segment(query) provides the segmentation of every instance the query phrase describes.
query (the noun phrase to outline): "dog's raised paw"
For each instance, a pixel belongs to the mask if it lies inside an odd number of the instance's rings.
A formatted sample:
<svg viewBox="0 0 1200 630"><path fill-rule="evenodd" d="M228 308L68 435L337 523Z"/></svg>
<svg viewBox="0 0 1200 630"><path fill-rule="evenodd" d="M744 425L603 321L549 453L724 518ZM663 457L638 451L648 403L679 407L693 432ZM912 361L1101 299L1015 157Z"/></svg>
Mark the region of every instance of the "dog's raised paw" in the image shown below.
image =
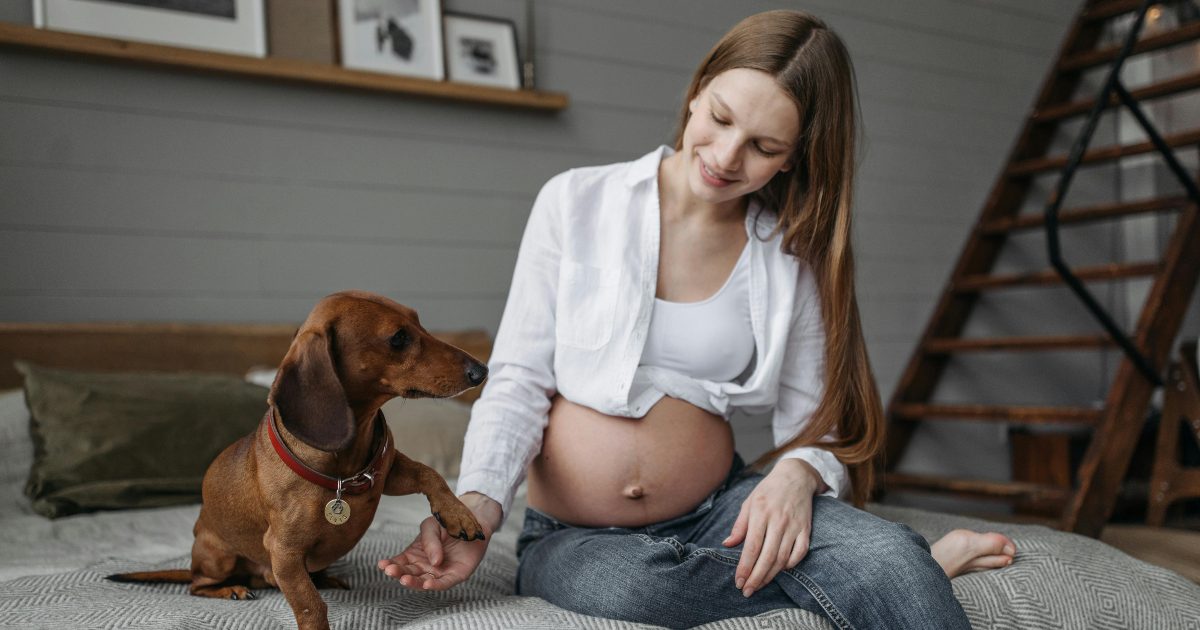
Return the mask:
<svg viewBox="0 0 1200 630"><path fill-rule="evenodd" d="M438 504L439 509L431 510L433 516L449 536L466 541L484 539L483 528L468 508L460 503L456 502Z"/></svg>

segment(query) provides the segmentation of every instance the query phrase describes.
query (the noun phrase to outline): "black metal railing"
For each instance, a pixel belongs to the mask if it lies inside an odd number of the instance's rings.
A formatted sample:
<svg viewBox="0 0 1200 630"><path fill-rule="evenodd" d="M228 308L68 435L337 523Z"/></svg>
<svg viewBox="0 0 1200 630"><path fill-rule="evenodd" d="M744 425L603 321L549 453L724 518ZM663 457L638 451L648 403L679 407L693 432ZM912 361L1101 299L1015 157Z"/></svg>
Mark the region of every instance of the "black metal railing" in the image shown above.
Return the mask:
<svg viewBox="0 0 1200 630"><path fill-rule="evenodd" d="M1083 129L1074 144L1056 189L1045 209L1045 226L1050 263L1066 283L1124 352L1146 379L1158 386L1163 384L1161 375L1072 271L1062 257L1059 236L1058 213L1074 175L1092 138L1100 117L1115 92L1119 101L1127 107L1186 190L1192 202L1200 206L1200 189L1178 160L1173 151L1120 80L1120 69L1134 47L1145 21L1147 12L1155 0L1144 0L1122 47L1109 72L1102 89L1096 99Z"/></svg>

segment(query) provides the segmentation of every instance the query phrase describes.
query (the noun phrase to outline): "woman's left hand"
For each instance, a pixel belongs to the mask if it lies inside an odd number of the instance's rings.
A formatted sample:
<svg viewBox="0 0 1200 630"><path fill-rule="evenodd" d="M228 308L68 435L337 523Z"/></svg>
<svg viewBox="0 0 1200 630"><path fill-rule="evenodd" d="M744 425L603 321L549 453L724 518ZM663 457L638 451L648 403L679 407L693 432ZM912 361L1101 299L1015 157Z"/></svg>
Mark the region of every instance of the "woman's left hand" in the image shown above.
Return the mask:
<svg viewBox="0 0 1200 630"><path fill-rule="evenodd" d="M825 485L814 468L804 460L789 458L776 463L773 470L761 481L743 503L730 535L722 544L729 548L745 542L735 574L735 585L747 597L763 586L770 583L781 570L795 567L806 556L810 540L813 496L824 490Z"/></svg>

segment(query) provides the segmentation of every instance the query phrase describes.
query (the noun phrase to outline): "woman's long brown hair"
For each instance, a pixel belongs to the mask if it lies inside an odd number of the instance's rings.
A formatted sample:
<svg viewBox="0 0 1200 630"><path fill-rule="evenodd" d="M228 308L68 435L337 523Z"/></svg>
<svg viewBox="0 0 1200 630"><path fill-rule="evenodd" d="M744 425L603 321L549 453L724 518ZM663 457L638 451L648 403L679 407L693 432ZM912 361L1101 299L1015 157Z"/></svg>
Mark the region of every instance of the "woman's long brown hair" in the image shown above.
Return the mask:
<svg viewBox="0 0 1200 630"><path fill-rule="evenodd" d="M876 463L884 442L884 421L881 401L869 363L856 300L851 221L858 112L854 72L845 45L822 21L802 11L778 10L756 14L741 21L716 44L695 73L685 99L676 137L676 150L682 150L683 132L690 115L688 105L714 76L736 67L765 71L795 100L800 116L802 134L792 157L794 168L777 174L757 195L765 207L775 209L785 252L807 262L817 278L825 333L825 384L821 401L803 430L789 441L764 454L753 464L760 468L791 448L814 444L833 452L850 470L853 503L862 506L873 488ZM821 439L835 433L839 439L828 443Z"/></svg>

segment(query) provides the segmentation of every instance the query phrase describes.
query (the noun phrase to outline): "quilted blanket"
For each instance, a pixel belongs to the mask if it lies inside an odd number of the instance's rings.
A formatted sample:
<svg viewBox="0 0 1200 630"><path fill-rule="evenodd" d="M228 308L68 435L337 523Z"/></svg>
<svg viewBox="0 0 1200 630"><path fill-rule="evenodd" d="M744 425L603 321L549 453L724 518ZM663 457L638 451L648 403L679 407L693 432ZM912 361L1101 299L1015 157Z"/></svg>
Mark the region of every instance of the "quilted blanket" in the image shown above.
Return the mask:
<svg viewBox="0 0 1200 630"><path fill-rule="evenodd" d="M906 523L932 540L957 527L1002 531L1012 537L1020 549L1015 564L1001 570L966 575L953 580L953 587L975 628L1107 628L1200 629L1200 587L1173 572L1141 562L1097 541L1036 526L1004 525L904 508L872 506L873 513ZM356 549L331 570L352 584L352 591L323 590L333 627L347 629L374 628L641 628L645 626L577 615L535 598L513 596L515 528L511 524L498 534L483 565L469 581L445 592L414 592L404 589L375 569L375 560L393 554L416 534L416 521L378 520ZM113 572L187 566L189 556L183 553L158 563L111 557L77 570L19 577L0 582L0 628L176 628L269 629L295 627L292 614L280 592L260 590L256 601L213 600L188 596L184 585L143 585L110 583L102 577ZM823 617L800 610L782 610L758 616L728 619L703 628L833 628Z"/></svg>

